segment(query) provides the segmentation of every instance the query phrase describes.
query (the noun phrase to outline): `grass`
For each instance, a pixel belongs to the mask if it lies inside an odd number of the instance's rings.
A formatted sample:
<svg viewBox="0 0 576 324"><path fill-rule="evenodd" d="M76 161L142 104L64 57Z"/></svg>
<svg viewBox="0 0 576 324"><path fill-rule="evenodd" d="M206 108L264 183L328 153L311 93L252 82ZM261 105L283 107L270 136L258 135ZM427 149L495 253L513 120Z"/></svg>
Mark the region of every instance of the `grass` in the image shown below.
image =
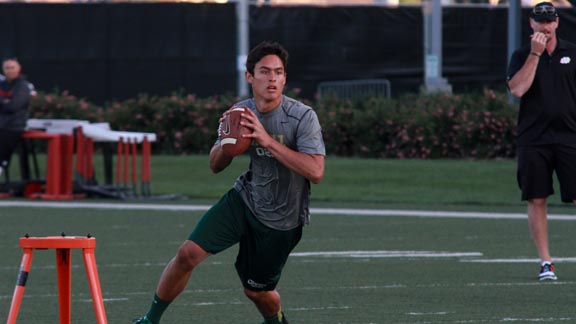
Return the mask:
<svg viewBox="0 0 576 324"><path fill-rule="evenodd" d="M371 251L381 255L328 257L319 255L293 255L287 264L279 289L282 295L284 308L292 323L334 324L431 323L576 322L572 303L576 281L576 263L557 262L560 280L554 283L537 283L535 252L527 231L526 222L521 220L396 217L366 217L350 215L315 215L295 253L350 251ZM97 237L96 255L109 323L128 323L147 309L158 278L165 264L201 214L193 212L46 209L22 208L3 208L0 213L3 225L0 229L0 277L0 316L6 318L21 256L17 243L18 234L29 232L40 236L64 232L82 235L89 232ZM185 291L170 307L162 323L261 323L255 309L243 295L233 266L236 247L209 259L196 269ZM18 323L57 323L56 277L53 251L36 251ZM80 254L73 252L73 286L72 323L86 324L95 322ZM573 257L573 234L576 229L575 221L550 221L554 256ZM391 251L404 251L406 256L390 256ZM414 252L429 253L418 257Z"/></svg>
<svg viewBox="0 0 576 324"><path fill-rule="evenodd" d="M326 161L325 177L319 185L312 185L312 198L314 206L356 206L382 208L453 210L475 210L524 212L525 204L520 201L520 193L516 181L516 163L512 160L389 160L342 158L328 157ZM248 160L244 155L236 159L229 168L219 174L214 174L208 169L208 156L155 156L152 160L152 188L154 193L180 193L185 194L196 200L213 201L229 188L236 177L247 168ZM550 198L551 211L565 212L568 206L560 203L559 194Z"/></svg>
<svg viewBox="0 0 576 324"><path fill-rule="evenodd" d="M515 181L515 162L507 160L490 161L424 160L379 160L340 158L328 157L326 163L325 177L321 183L313 186L313 200L318 201L355 203L411 203L496 204L510 204L510 196L519 196ZM153 159L154 190L163 193L175 191L199 198L215 198L220 196L223 191L227 189L238 174L248 167L248 159L244 156L234 161L230 168L217 175L212 174L208 168L208 156L158 156Z"/></svg>
<svg viewBox="0 0 576 324"><path fill-rule="evenodd" d="M313 215L312 224L306 228L303 239L288 262L279 287L284 309L292 323L323 324L418 324L532 322L559 323L576 323L573 304L576 275L573 234L576 230L576 221L549 221L553 255L558 258L557 267L560 281L540 284L535 278L537 273L536 251L530 238L526 219L431 218L390 216L359 216L352 213L348 215ZM56 235L63 232L73 235L93 234L97 239L96 255L109 323L127 323L147 310L158 279L165 265L200 217L202 212L138 210L72 209L25 207L1 207L0 215L0 318L7 317L22 252L17 239L27 233L35 236ZM325 178L320 185L313 185L313 207L328 207L523 212L525 208L515 185L515 161L477 161L361 160L329 157L327 161ZM256 310L243 295L233 266L236 251L235 247L209 259L196 269L185 291L171 306L163 319L163 323L245 324L262 322ZM215 175L208 170L206 156L153 156L153 193L182 193L191 196L192 200L172 202L142 201L137 203L211 203L227 190L236 177L247 166L247 159L243 157L234 162L230 169ZM18 323L52 323L59 322L54 251L36 251L19 317ZM95 322L87 282L79 253L73 253L72 323L86 324ZM572 209L556 202L559 198L553 198L552 212L572 213ZM339 256L328 257L320 252L341 252ZM373 255L355 254L350 251L372 252Z"/></svg>
<svg viewBox="0 0 576 324"><path fill-rule="evenodd" d="M452 209L473 208L487 209L500 208L519 210L524 208L524 203L520 201L520 193L516 183L516 163L512 160L400 160L366 159L327 157L326 163L325 177L319 185L312 185L312 198L314 203L318 205L328 204L332 206L353 206L359 204L363 206L413 208L420 206ZM235 159L229 167L219 174L213 174L208 167L208 155L173 156L161 155L152 157L152 193L157 194L166 194L177 193L189 196L195 201L213 202L229 189L238 175L247 169L249 161L248 156L241 156ZM102 183L104 179L101 158L97 154L95 164L96 178ZM550 201L552 207L561 206L559 199L553 197ZM44 165L45 157L40 155L41 174Z"/></svg>

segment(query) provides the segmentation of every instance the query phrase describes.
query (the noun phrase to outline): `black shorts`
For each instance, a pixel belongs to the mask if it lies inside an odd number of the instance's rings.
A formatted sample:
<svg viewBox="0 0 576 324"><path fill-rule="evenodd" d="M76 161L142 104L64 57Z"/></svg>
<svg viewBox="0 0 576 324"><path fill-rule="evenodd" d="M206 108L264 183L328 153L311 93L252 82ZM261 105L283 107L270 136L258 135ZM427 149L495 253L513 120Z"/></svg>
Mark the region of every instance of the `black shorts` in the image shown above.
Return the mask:
<svg viewBox="0 0 576 324"><path fill-rule="evenodd" d="M0 167L7 167L10 163L11 156L20 143L23 130L11 129L0 129Z"/></svg>
<svg viewBox="0 0 576 324"><path fill-rule="evenodd" d="M562 144L551 144L549 145L542 145L522 147L518 147L517 152L518 165L517 174L517 178L518 184L522 192L522 200L528 200L536 198L546 198L554 193L553 184L553 173L555 172L560 184L561 198L563 202L573 202L576 198L576 145Z"/></svg>
<svg viewBox="0 0 576 324"><path fill-rule="evenodd" d="M238 274L245 288L255 291L267 291L275 289L280 279L281 273L289 255L300 240L302 235L302 226L286 231L276 230L266 226L256 219L235 189L231 189L225 196L205 213L190 235L188 239L195 242L206 251L215 254L220 252L238 243L240 244L239 251L235 265Z"/></svg>

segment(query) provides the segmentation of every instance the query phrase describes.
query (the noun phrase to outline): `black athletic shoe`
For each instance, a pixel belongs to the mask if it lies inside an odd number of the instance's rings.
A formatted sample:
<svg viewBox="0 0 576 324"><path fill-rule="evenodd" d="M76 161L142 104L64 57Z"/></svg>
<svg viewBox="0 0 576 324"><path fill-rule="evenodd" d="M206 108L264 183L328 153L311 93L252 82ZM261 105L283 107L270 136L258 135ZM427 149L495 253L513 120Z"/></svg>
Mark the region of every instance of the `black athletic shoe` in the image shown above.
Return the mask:
<svg viewBox="0 0 576 324"><path fill-rule="evenodd" d="M553 263L547 263L547 262L542 264L538 278L540 281L551 280L557 280L557 277L554 272L555 268Z"/></svg>
<svg viewBox="0 0 576 324"><path fill-rule="evenodd" d="M146 316L142 316L144 317L138 318L133 320L132 324L155 324L149 320Z"/></svg>
<svg viewBox="0 0 576 324"><path fill-rule="evenodd" d="M287 320L285 315L282 311L282 324L289 324L288 320ZM266 324L266 321L262 323L262 324Z"/></svg>

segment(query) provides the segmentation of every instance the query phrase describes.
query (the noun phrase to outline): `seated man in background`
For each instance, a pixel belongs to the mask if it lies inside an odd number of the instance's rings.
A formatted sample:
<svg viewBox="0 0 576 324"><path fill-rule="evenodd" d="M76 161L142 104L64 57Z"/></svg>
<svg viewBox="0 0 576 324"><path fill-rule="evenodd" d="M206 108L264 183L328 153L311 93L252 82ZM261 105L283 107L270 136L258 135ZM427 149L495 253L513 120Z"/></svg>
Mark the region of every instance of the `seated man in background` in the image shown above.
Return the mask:
<svg viewBox="0 0 576 324"><path fill-rule="evenodd" d="M0 175L9 166L11 156L18 144L26 126L27 116L27 112L31 96L31 88L30 83L25 80L21 74L21 66L17 59L13 58L3 60L2 67L5 79L0 82Z"/></svg>

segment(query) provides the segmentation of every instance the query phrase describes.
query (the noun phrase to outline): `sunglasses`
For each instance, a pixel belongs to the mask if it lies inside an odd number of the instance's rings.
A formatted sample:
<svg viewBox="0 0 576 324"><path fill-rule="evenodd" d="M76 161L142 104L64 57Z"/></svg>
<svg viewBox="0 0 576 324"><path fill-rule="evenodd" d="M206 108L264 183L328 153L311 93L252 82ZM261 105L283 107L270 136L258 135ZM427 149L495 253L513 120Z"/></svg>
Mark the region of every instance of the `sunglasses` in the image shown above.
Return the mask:
<svg viewBox="0 0 576 324"><path fill-rule="evenodd" d="M556 8L552 6L547 5L543 5L543 6L534 7L532 11L533 15L537 15L535 16L542 15L549 15L556 14Z"/></svg>

